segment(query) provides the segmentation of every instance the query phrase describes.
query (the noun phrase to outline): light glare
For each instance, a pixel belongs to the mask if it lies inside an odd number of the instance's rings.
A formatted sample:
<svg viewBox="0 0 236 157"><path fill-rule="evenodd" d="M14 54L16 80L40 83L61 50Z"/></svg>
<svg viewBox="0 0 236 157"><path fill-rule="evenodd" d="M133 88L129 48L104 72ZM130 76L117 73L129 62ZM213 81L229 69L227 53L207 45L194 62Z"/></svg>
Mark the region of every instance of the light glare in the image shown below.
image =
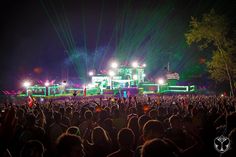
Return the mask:
<svg viewBox="0 0 236 157"><path fill-rule="evenodd" d="M160 78L159 80L158 78L158 84L163 85L165 83L164 79Z"/></svg>
<svg viewBox="0 0 236 157"><path fill-rule="evenodd" d="M94 75L93 71L90 71L89 74L89 76L93 76Z"/></svg>
<svg viewBox="0 0 236 157"><path fill-rule="evenodd" d="M32 84L28 81L24 81L23 86L27 88Z"/></svg>
<svg viewBox="0 0 236 157"><path fill-rule="evenodd" d="M117 68L118 67L118 63L116 62L112 62L111 65L112 68Z"/></svg>
<svg viewBox="0 0 236 157"><path fill-rule="evenodd" d="M44 85L45 85L47 88L50 84L47 80Z"/></svg>
<svg viewBox="0 0 236 157"><path fill-rule="evenodd" d="M136 61L132 63L132 65L134 68L138 67L138 61L137 63Z"/></svg>
<svg viewBox="0 0 236 157"><path fill-rule="evenodd" d="M115 72L110 70L109 72L109 76L115 76Z"/></svg>

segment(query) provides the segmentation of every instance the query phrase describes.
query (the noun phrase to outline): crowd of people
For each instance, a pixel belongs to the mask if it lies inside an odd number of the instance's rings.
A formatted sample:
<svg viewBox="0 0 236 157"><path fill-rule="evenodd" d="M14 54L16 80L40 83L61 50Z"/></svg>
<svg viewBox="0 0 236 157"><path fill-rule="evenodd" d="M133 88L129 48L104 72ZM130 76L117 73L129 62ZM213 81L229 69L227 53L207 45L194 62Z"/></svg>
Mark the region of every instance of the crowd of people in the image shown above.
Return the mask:
<svg viewBox="0 0 236 157"><path fill-rule="evenodd" d="M29 106L27 102L19 104L5 103L1 104L0 123L0 156L4 157L96 157L197 157L201 156L230 157L235 156L236 152L236 99L231 97L195 95L178 95L168 96L164 95L148 96L142 96L124 98L103 98L91 100L87 99L64 101L49 100L41 101L34 101L34 106ZM219 152L221 145L215 145L215 138L222 136L230 138L230 148L225 152Z"/></svg>

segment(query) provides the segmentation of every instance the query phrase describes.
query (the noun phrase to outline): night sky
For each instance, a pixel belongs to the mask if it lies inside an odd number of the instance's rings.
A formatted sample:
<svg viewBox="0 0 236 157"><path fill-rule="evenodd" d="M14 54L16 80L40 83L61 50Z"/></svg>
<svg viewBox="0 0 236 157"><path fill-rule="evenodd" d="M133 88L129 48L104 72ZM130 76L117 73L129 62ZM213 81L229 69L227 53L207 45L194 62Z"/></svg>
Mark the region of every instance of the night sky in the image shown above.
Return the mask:
<svg viewBox="0 0 236 157"><path fill-rule="evenodd" d="M232 28L235 28L235 17L236 3L232 1L212 0L105 0L7 0L1 1L0 10L1 12L0 17L1 21L0 30L0 47L1 57L0 64L1 68L0 85L0 90L11 89L18 89L24 79L45 80L60 80L68 73L69 78L77 78L83 81L88 70L93 69L100 71L111 59L118 58L117 60L124 63L133 60L147 63L147 73L150 78L156 77L169 61L172 70L183 74L188 78L195 76L199 76L202 72L203 65L198 61L202 59L209 59L209 53L199 51L195 45L189 47L185 41L184 34L187 30L191 16L198 17L214 8L216 13L226 15Z"/></svg>

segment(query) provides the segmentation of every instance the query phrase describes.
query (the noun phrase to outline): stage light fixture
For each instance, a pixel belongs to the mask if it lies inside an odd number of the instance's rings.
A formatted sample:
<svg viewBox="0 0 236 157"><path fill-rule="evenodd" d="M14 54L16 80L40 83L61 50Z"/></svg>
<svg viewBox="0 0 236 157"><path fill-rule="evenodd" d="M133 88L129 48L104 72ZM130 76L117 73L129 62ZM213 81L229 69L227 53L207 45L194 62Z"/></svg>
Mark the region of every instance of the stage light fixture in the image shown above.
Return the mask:
<svg viewBox="0 0 236 157"><path fill-rule="evenodd" d="M88 74L90 75L88 76L93 76L94 74L93 70L92 72L91 70Z"/></svg>
<svg viewBox="0 0 236 157"><path fill-rule="evenodd" d="M23 86L27 88L31 86L31 85L30 81L24 81L23 84Z"/></svg>
<svg viewBox="0 0 236 157"><path fill-rule="evenodd" d="M108 74L110 75L108 76L112 76L110 77L115 76L115 72L111 70L110 70Z"/></svg>
<svg viewBox="0 0 236 157"><path fill-rule="evenodd" d="M137 63L136 61L132 63L132 67L137 68L138 66L138 61Z"/></svg>
<svg viewBox="0 0 236 157"><path fill-rule="evenodd" d="M111 65L112 68L117 68L118 67L118 63L116 62L112 62Z"/></svg>
<svg viewBox="0 0 236 157"><path fill-rule="evenodd" d="M158 79L158 84L163 85L165 82L165 80L161 78Z"/></svg>
<svg viewBox="0 0 236 157"><path fill-rule="evenodd" d="M45 85L47 88L50 84L47 80L44 85Z"/></svg>

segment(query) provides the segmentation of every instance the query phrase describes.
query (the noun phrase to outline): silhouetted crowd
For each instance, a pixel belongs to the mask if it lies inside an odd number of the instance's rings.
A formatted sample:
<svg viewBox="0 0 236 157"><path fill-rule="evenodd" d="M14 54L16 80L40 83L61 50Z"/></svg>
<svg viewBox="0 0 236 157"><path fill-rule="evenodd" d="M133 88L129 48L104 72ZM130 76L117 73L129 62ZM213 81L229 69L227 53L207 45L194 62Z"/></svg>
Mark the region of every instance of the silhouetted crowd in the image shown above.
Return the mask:
<svg viewBox="0 0 236 157"><path fill-rule="evenodd" d="M236 98L198 95L185 95L163 96L141 96L125 98L112 98L91 100L87 98L79 100L72 99L68 101L56 100L34 101L34 105L30 108L27 102L19 104L6 103L1 104L0 123L0 156L3 157L90 157L188 157L213 156L231 157L236 156ZM222 136L230 138L230 146L223 142L217 145L216 137ZM227 151L219 153L220 147Z"/></svg>

